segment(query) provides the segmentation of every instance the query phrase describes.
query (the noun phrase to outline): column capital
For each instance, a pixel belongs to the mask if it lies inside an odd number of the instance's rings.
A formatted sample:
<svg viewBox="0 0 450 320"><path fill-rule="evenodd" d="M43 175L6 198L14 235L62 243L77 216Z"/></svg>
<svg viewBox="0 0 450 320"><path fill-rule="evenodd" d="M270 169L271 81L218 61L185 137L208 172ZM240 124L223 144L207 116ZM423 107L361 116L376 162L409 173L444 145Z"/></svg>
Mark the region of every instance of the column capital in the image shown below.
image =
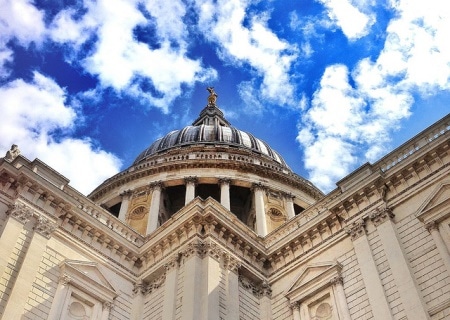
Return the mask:
<svg viewBox="0 0 450 320"><path fill-rule="evenodd" d="M149 184L149 187L151 190L159 188L160 190L164 188L164 185L162 181L160 180L158 181L156 181Z"/></svg>
<svg viewBox="0 0 450 320"><path fill-rule="evenodd" d="M340 276L336 276L331 279L330 282L331 285L343 285L343 277L339 275Z"/></svg>
<svg viewBox="0 0 450 320"><path fill-rule="evenodd" d="M393 219L395 216L392 211L392 209L387 207L388 208L379 208L375 209L375 211L370 214L369 217L372 221L376 227L380 225L386 221L390 219Z"/></svg>
<svg viewBox="0 0 450 320"><path fill-rule="evenodd" d="M189 176L184 178L185 184L197 184L198 182L198 178L195 176Z"/></svg>
<svg viewBox="0 0 450 320"><path fill-rule="evenodd" d="M119 195L123 198L129 198L133 195L133 191L129 189L127 190L126 190L120 193Z"/></svg>
<svg viewBox="0 0 450 320"><path fill-rule="evenodd" d="M239 261L233 257L229 255L224 255L223 260L224 258L224 266L226 269L231 271L237 274L239 269L241 265Z"/></svg>
<svg viewBox="0 0 450 320"><path fill-rule="evenodd" d="M291 193L280 191L280 193L285 199L289 201L289 200L292 201L295 199L295 196Z"/></svg>
<svg viewBox="0 0 450 320"><path fill-rule="evenodd" d="M230 185L232 180L229 178L228 178L222 177L224 178L219 178L218 181L220 185L225 184L226 184Z"/></svg>
<svg viewBox="0 0 450 320"><path fill-rule="evenodd" d="M290 307L292 310L296 310L299 311L300 309L300 304L302 304L298 301L295 301L290 303Z"/></svg>
<svg viewBox="0 0 450 320"><path fill-rule="evenodd" d="M265 191L269 188L261 183L252 183L251 189L254 191L255 190Z"/></svg>
<svg viewBox="0 0 450 320"><path fill-rule="evenodd" d="M168 272L173 269L177 267L179 264L179 256L175 256L170 259L164 265L165 271Z"/></svg>
<svg viewBox="0 0 450 320"><path fill-rule="evenodd" d="M33 216L33 210L24 205L19 203L15 203L15 204L10 206L6 214L11 217L23 224L26 224Z"/></svg>
<svg viewBox="0 0 450 320"><path fill-rule="evenodd" d="M365 226L365 221L361 219L352 223L351 225L345 228L346 232L351 236L351 240L354 241L365 234L366 233Z"/></svg>
<svg viewBox="0 0 450 320"><path fill-rule="evenodd" d="M103 308L103 310L110 312L113 308L114 306L112 302L107 301L105 302L104 302L102 306Z"/></svg>
<svg viewBox="0 0 450 320"><path fill-rule="evenodd" d="M426 230L430 232L430 233L434 230L439 230L439 223L435 221L432 221L428 222L425 226Z"/></svg>
<svg viewBox="0 0 450 320"><path fill-rule="evenodd" d="M48 239L49 239L56 228L56 224L50 221L46 218L42 216L39 216L33 228L34 231Z"/></svg>

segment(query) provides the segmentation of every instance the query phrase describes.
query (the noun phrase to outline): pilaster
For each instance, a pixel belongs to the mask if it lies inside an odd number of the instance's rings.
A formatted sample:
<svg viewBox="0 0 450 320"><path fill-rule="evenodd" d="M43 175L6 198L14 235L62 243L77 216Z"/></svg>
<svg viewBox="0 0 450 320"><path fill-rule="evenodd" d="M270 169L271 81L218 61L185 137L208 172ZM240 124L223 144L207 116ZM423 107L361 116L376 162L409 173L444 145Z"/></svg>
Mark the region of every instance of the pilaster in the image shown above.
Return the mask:
<svg viewBox="0 0 450 320"><path fill-rule="evenodd" d="M364 220L360 220L355 222L347 228L347 232L351 237L354 247L358 263L369 300L372 310L375 319L380 319L387 320L392 318L391 310L386 297L384 289L382 285L376 265L366 233Z"/></svg>
<svg viewBox="0 0 450 320"><path fill-rule="evenodd" d="M176 297L177 292L178 270L179 263L177 255L171 259L164 265L166 274L164 289L164 295L162 316L162 320L170 320L175 319Z"/></svg>
<svg viewBox="0 0 450 320"><path fill-rule="evenodd" d="M418 289L419 288L402 247L399 241L399 237L394 222L391 220L395 217L390 208L375 210L370 216L377 229L389 264L403 305L408 319L430 319L426 306Z"/></svg>

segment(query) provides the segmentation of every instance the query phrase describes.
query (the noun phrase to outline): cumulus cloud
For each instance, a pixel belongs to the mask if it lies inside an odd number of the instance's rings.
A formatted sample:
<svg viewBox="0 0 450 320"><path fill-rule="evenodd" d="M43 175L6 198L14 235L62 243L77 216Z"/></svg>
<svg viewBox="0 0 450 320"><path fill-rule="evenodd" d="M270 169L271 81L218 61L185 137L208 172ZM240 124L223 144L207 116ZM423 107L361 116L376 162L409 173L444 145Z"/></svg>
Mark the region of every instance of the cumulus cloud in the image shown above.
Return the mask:
<svg viewBox="0 0 450 320"><path fill-rule="evenodd" d="M0 2L0 77L4 77L10 74L7 64L13 61L13 51L8 46L8 42L13 39L14 39L24 46L28 46L32 42L39 44L41 43L45 36L45 26L43 20L43 12L35 8L31 1L27 0L8 0Z"/></svg>
<svg viewBox="0 0 450 320"><path fill-rule="evenodd" d="M74 129L74 123L77 119L77 111L65 104L66 98L66 92L51 79L35 71L32 82L26 82L21 79L16 79L0 88L0 108L2 112L0 119L0 149L5 153L13 143L18 144L23 154L29 158L38 157L45 162L72 180L70 184L85 194L90 191L101 182L115 173L119 170L121 163L114 155L95 147L94 142L87 138L83 139L70 138L68 134Z"/></svg>
<svg viewBox="0 0 450 320"><path fill-rule="evenodd" d="M329 18L338 26L349 40L354 41L364 36L368 33L371 26L375 22L375 18L372 14L364 13L362 9L367 9L369 4L365 1L358 1L352 2L348 0L319 0L327 9Z"/></svg>
<svg viewBox="0 0 450 320"><path fill-rule="evenodd" d="M305 150L305 166L310 172L310 179L324 190L330 190L333 186L332 181L337 181L357 165L367 161L375 161L387 148L392 132L399 127L401 121L409 116L415 93L426 95L438 90L450 90L450 47L446 36L450 18L450 9L438 1L397 1L392 3L397 13L397 17L391 20L387 28L387 36L383 49L375 61L368 58L362 59L350 73L346 66L333 65L326 68L318 88L311 99L310 107L302 119L302 127L297 138ZM365 150L362 156L357 150Z"/></svg>
<svg viewBox="0 0 450 320"><path fill-rule="evenodd" d="M244 19L248 17L246 12L250 4L246 1L240 0L232 0L217 6L213 0L196 0L199 17L199 28L208 40L218 44L220 57L225 60L233 63L250 65L258 75L262 77L262 82L259 89L263 99L282 104L286 104L290 102L293 96L294 88L288 77L292 62L297 58L297 49L286 41L282 40L267 27L267 15L261 14L250 17L248 26L244 26Z"/></svg>
<svg viewBox="0 0 450 320"><path fill-rule="evenodd" d="M139 7L140 1L132 1L118 0L113 2L105 0L101 1L95 1L84 0L86 14L81 17L76 17L74 8L69 8L60 12L52 25L51 30L52 40L71 45L78 50L84 42L93 41L92 50L88 51L82 62L83 67L90 73L97 76L103 87L111 87L119 91L142 99L166 112L173 100L182 94L181 89L182 84L192 85L198 81L202 82L216 78L217 74L213 69L202 66L201 60L189 58L187 50L187 35L183 18L186 12L184 4L180 1L168 1L156 2L151 0L143 2L144 9ZM151 34L153 22L157 26L153 43L146 43L139 40L135 33L138 27Z"/></svg>

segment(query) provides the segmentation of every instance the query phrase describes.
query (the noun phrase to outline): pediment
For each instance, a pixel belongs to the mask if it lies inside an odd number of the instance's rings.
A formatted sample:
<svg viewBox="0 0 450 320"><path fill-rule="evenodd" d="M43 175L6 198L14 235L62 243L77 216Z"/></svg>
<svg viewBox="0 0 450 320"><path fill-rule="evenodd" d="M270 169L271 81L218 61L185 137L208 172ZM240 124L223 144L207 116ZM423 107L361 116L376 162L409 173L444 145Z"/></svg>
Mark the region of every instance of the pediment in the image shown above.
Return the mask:
<svg viewBox="0 0 450 320"><path fill-rule="evenodd" d="M311 264L302 269L288 288L284 294L292 301L301 301L330 285L333 278L339 277L342 266L337 262L323 262L321 263Z"/></svg>
<svg viewBox="0 0 450 320"><path fill-rule="evenodd" d="M449 209L450 205L450 180L446 180L439 184L421 205L416 213L416 217L418 217L422 222L427 223L433 221L437 221L437 222L446 218L450 215Z"/></svg>
<svg viewBox="0 0 450 320"><path fill-rule="evenodd" d="M104 301L109 301L113 299L117 296L117 292L114 287L101 270L97 263L93 262L72 260L66 260L61 265L61 269L63 276L67 277L69 283L82 290L93 294Z"/></svg>

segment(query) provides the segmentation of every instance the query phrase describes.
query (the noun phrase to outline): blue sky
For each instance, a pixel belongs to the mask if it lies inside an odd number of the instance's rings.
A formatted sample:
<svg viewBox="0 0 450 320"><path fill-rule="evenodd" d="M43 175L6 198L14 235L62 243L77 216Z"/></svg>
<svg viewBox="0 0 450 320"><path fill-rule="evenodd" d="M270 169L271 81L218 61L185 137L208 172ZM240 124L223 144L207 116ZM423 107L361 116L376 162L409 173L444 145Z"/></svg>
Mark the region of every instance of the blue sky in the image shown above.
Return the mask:
<svg viewBox="0 0 450 320"><path fill-rule="evenodd" d="M208 0L137 1L133 0L0 0L0 153L4 154L14 142L18 144L23 155L30 159L39 158L70 179L71 185L86 194L107 178L128 167L139 153L160 136L190 124L206 104L207 86L214 86L219 96L218 104L232 125L266 141L283 156L293 170L327 192L335 188L335 182L364 163L374 161L450 112L450 9L443 0L397 0L387 1L365 0L289 0L255 1L233 0L219 2Z"/></svg>

